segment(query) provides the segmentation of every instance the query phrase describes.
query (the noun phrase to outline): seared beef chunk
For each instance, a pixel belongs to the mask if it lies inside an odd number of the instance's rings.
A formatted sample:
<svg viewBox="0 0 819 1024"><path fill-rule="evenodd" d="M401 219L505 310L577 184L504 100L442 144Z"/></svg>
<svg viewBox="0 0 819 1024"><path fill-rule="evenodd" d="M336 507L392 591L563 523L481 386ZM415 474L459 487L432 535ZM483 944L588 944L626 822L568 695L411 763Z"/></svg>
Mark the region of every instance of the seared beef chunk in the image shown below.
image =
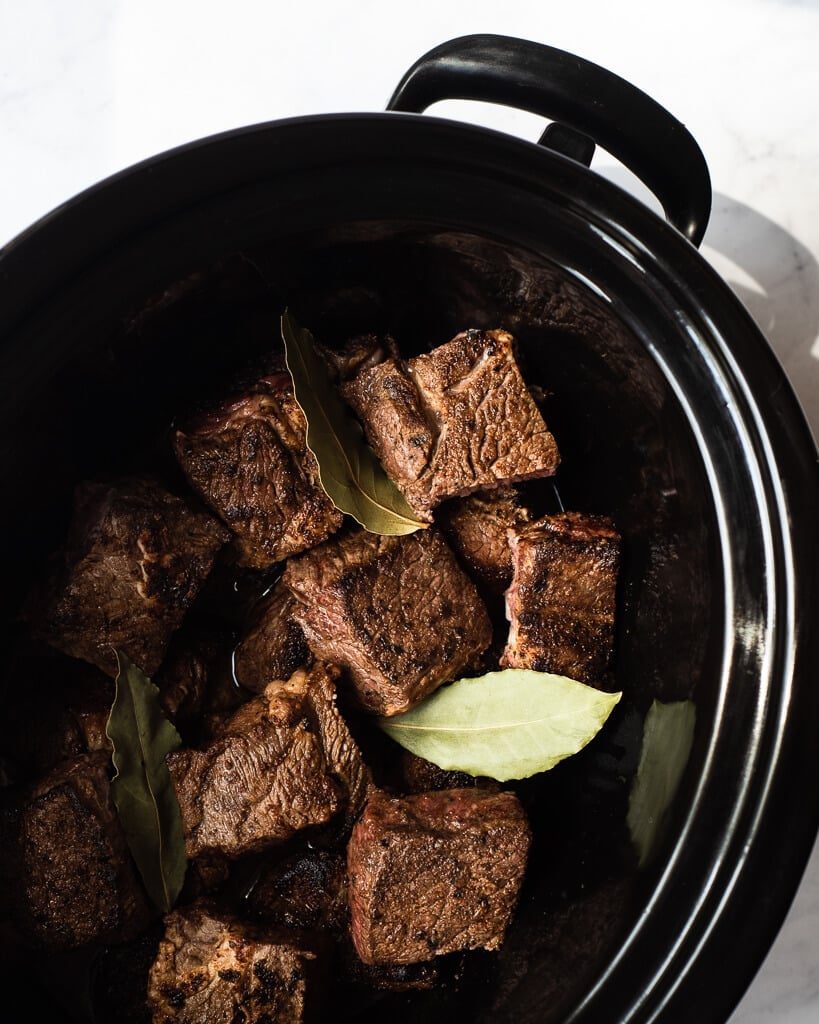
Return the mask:
<svg viewBox="0 0 819 1024"><path fill-rule="evenodd" d="M407 710L442 684L453 679L489 645L492 633L488 615L474 585L461 569L440 533L434 527L401 537L378 536L361 530L329 543L290 562L283 578L302 606L295 614L315 655L347 669L356 698L363 708L387 716Z"/></svg>
<svg viewBox="0 0 819 1024"><path fill-rule="evenodd" d="M178 628L212 566L217 552L228 538L228 532L211 515L195 511L151 479L133 477L110 483L85 483L76 490L74 516L60 568L32 614L36 634L63 652L90 661L114 677L118 668L113 648L120 650L150 676L161 664L172 633Z"/></svg>
<svg viewBox="0 0 819 1024"><path fill-rule="evenodd" d="M556 444L528 391L513 356L513 338L507 332L470 330L428 353L403 362L392 358L363 372L341 389L365 426L366 434L390 477L395 481L419 515L429 517L430 510L447 498L506 483L552 475L560 462Z"/></svg>
<svg viewBox="0 0 819 1024"><path fill-rule="evenodd" d="M517 797L510 792L492 793L475 787L418 794L401 798L373 795L354 829L348 848L348 863L352 937L359 956L367 964L400 964L427 960L441 954L480 947L498 949L514 910L526 863L531 831Z"/></svg>
<svg viewBox="0 0 819 1024"><path fill-rule="evenodd" d="M296 1024L315 1018L309 1007L315 998L311 977L316 954L304 948L295 935L261 930L201 904L195 904L166 916L165 933L149 975L148 1004L153 1014L153 1024Z"/></svg>
<svg viewBox="0 0 819 1024"><path fill-rule="evenodd" d="M400 790L405 793L419 793L437 790L465 788L478 785L484 788L500 788L494 780L472 776L462 772L442 769L433 763L402 749L399 754L400 772Z"/></svg>
<svg viewBox="0 0 819 1024"><path fill-rule="evenodd" d="M119 941L134 936L147 924L150 913L127 848L110 794L108 774L110 756L101 752L64 761L31 790L7 824L13 835L5 837L10 876L13 881L13 917L21 933L34 945L64 950L97 941Z"/></svg>
<svg viewBox="0 0 819 1024"><path fill-rule="evenodd" d="M184 748L170 754L167 759L182 813L188 856L194 858L204 851L220 851L231 857L263 849L289 837L302 828L327 822L341 807L359 808L365 800L368 774L344 720L336 708L334 679L330 669L318 664L309 673L299 670L289 680L272 682L261 695L240 707L224 724L218 737L202 750Z"/></svg>
<svg viewBox="0 0 819 1024"><path fill-rule="evenodd" d="M253 624L236 649L234 660L235 679L244 687L259 694L271 680L289 678L296 669L303 666L309 658L309 651L301 628L293 617L298 603L284 584L278 584L260 604L254 616Z"/></svg>
<svg viewBox="0 0 819 1024"><path fill-rule="evenodd" d="M509 637L502 661L504 667L525 668L565 675L586 683L598 681L608 667L613 647L616 582L619 563L620 537L608 517L569 512L545 517L509 534L514 564L513 581L507 593L507 614L510 621Z"/></svg>
<svg viewBox="0 0 819 1024"><path fill-rule="evenodd" d="M247 899L248 910L266 923L294 929L316 929L337 933L346 928L348 916L346 864L343 853L318 850L294 854L283 861L265 866Z"/></svg>
<svg viewBox="0 0 819 1024"><path fill-rule="evenodd" d="M253 390L203 415L175 434L176 456L194 490L219 514L235 536L242 565L264 569L292 554L319 544L340 526L343 518L320 486L316 461L306 445L306 423L294 396L289 376L282 374L260 380Z"/></svg>
<svg viewBox="0 0 819 1024"><path fill-rule="evenodd" d="M504 488L493 492L477 493L462 499L456 499L441 508L439 522L449 542L474 580L492 593L501 594L510 584L512 577L512 557L507 534L509 528L520 527L531 519L530 512L520 505L517 490Z"/></svg>

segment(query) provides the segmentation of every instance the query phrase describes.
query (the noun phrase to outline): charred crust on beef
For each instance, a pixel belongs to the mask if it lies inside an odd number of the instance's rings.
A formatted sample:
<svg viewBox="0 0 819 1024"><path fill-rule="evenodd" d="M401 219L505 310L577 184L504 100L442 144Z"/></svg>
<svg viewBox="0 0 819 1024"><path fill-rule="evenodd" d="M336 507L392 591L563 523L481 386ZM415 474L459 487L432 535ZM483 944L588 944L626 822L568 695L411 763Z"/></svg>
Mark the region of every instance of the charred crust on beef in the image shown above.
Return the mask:
<svg viewBox="0 0 819 1024"><path fill-rule="evenodd" d="M300 1024L314 1017L309 1006L314 1000L316 953L303 943L298 935L245 923L204 903L195 903L185 909L175 911L166 917L164 935L149 973L147 999L155 1024L200 1024L204 1022L260 1024L275 1021L279 1024Z"/></svg>
<svg viewBox="0 0 819 1024"><path fill-rule="evenodd" d="M514 358L512 336L503 330L481 331L469 330L428 353L404 361L390 359L363 371L341 390L362 421L368 438L391 478L397 483L416 512L428 518L432 509L445 499L518 481L553 475L559 463L557 446L529 392Z"/></svg>
<svg viewBox="0 0 819 1024"><path fill-rule="evenodd" d="M358 530L289 562L283 580L301 604L295 615L315 656L344 667L354 698L364 709L389 716L404 711L468 667L491 642L491 623L474 585L464 573L440 533L434 527L402 537L383 537Z"/></svg>
<svg viewBox="0 0 819 1024"><path fill-rule="evenodd" d="M151 912L127 849L126 841L111 798L108 771L110 756L100 751L63 762L31 788L18 807L9 844L12 877L16 883L12 894L14 922L30 944L56 950L74 948L88 943L128 939L147 926Z"/></svg>
<svg viewBox="0 0 819 1024"><path fill-rule="evenodd" d="M229 527L235 538L241 563L247 567L264 569L285 558L322 542L341 525L343 517L320 486L316 461L306 444L306 422L294 396L289 376L285 374L260 380L254 389L200 416L175 433L174 445L177 458L192 487Z"/></svg>
<svg viewBox="0 0 819 1024"><path fill-rule="evenodd" d="M565 675L586 683L599 682L610 662L613 649L616 585L620 554L620 538L611 520L605 516L569 512L543 518L509 533L515 575L506 596L510 630L502 661L502 667L531 669Z"/></svg>
<svg viewBox="0 0 819 1024"><path fill-rule="evenodd" d="M193 858L205 851L219 851L230 857L261 850L288 838L303 828L324 823L345 807L357 810L365 799L370 776L353 739L336 706L333 670L318 664L308 672L300 670L287 681L270 682L264 693L240 707L223 725L217 737L202 750L184 748L169 754L167 760L182 814L188 856ZM301 726L306 716L313 728L306 730Z"/></svg>
<svg viewBox="0 0 819 1024"><path fill-rule="evenodd" d="M451 952L482 947L490 950L499 948L516 905L528 853L531 831L517 796L509 792L494 793L475 788L438 791L396 798L377 793L370 799L347 844L352 939L362 962L397 964L422 961Z"/></svg>
<svg viewBox="0 0 819 1024"><path fill-rule="evenodd" d="M288 928L322 930L338 935L347 927L348 919L346 861L343 852L324 850L309 850L294 854L280 862L264 866L258 879L247 899L248 911L266 923Z"/></svg>
<svg viewBox="0 0 819 1024"><path fill-rule="evenodd" d="M110 483L86 483L77 487L74 515L60 566L45 589L32 604L29 614L36 635L65 653L91 662L113 677L118 669L114 649L122 650L149 676L160 666L172 634L177 630L211 569L217 553L229 536L223 525L207 513L194 510L151 478L129 477Z"/></svg>
<svg viewBox="0 0 819 1024"><path fill-rule="evenodd" d="M278 584L260 603L255 611L252 624L235 650L234 661L235 678L243 687L257 693L262 692L267 684L275 679L285 679L308 661L310 654L302 629L293 617L298 605L290 591L282 584Z"/></svg>
<svg viewBox="0 0 819 1024"><path fill-rule="evenodd" d="M477 786L497 791L500 787L496 781L488 778L472 776L462 772L443 769L429 761L415 755L405 749L401 749L398 756L399 776L399 783L397 787L402 793L409 794L448 789L467 788ZM385 838L381 841L385 843L389 841Z"/></svg>

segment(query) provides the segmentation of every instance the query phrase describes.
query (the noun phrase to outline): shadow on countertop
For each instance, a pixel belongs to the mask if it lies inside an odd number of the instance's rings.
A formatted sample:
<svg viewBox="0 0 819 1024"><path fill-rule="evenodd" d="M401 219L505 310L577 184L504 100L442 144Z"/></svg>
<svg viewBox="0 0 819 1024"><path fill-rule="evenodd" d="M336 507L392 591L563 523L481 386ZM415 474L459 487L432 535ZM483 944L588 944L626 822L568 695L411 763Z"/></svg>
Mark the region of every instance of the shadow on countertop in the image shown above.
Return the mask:
<svg viewBox="0 0 819 1024"><path fill-rule="evenodd" d="M713 197L711 218L701 249L705 257L717 270L749 312L771 345L782 365L801 404L815 439L819 442L819 264L813 253L785 228L750 206L717 191ZM662 212L656 199L626 170L618 165L595 168L604 177L636 196L658 213Z"/></svg>

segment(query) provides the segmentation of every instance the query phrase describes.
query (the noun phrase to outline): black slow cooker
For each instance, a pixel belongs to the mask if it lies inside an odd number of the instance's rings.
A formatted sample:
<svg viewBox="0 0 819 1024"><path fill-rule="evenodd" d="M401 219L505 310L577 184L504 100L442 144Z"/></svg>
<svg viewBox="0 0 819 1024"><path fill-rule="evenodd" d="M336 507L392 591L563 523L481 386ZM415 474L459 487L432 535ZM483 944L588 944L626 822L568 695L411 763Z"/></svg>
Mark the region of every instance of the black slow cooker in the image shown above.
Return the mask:
<svg viewBox="0 0 819 1024"><path fill-rule="evenodd" d="M106 180L49 215L0 252L0 337L3 504L3 620L13 633L28 585L66 529L74 484L91 476L164 467L163 439L177 410L213 393L241 365L271 344L271 326L283 305L330 344L354 332L390 330L409 351L441 343L467 326L509 328L518 338L525 375L547 392L546 418L561 447L559 499L567 507L610 514L625 538L615 665L624 699L603 734L582 754L520 787L535 833L532 862L513 929L499 954L477 954L447 986L429 992L388 994L361 1008L333 1008L333 1019L571 1023L724 1022L756 971L791 901L817 831L819 790L814 784L819 726L816 525L819 490L816 448L781 367L745 310L696 250L707 224L711 189L701 153L685 128L633 86L576 57L521 40L472 35L427 53L405 76L386 113L297 118L240 129L167 152ZM694 703L694 744L652 858L639 862L626 827L629 790L638 767L645 715L653 701ZM417 113L436 100L459 97L503 102L553 118L539 144ZM669 223L587 167L596 143L623 161L657 193ZM37 1008L47 955L19 956L3 991ZM80 999L73 1008L49 1003L50 1019L88 1019Z"/></svg>

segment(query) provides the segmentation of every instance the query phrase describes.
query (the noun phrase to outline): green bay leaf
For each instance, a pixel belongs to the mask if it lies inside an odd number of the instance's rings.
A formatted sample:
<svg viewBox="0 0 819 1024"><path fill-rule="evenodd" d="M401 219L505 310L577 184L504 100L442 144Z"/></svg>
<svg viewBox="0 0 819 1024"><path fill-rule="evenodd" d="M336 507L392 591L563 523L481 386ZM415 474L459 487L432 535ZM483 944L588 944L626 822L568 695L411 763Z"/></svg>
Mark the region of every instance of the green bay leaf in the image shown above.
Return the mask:
<svg viewBox="0 0 819 1024"><path fill-rule="evenodd" d="M679 786L693 743L696 715L695 705L690 701L663 703L654 700L645 718L639 766L630 790L627 822L632 840L637 851L641 865L646 863L654 852L666 821L667 813Z"/></svg>
<svg viewBox="0 0 819 1024"><path fill-rule="evenodd" d="M288 370L292 378L296 400L307 420L307 445L317 460L321 485L338 509L351 516L368 531L384 535L406 535L429 525L418 519L401 492L385 472L371 447L367 444L361 427L337 391L324 361L316 351L312 335L286 311L281 319L281 330Z"/></svg>
<svg viewBox="0 0 819 1024"><path fill-rule="evenodd" d="M378 724L386 733L411 752L447 770L457 770L476 776L487 776L502 781L524 778L548 770L565 758L578 752L597 734L622 695L601 691L564 676L519 669L507 669L468 679L462 679L440 689L413 709L395 716L378 718Z"/></svg>
<svg viewBox="0 0 819 1024"><path fill-rule="evenodd" d="M161 911L169 913L181 890L187 866L184 835L180 810L165 758L166 754L180 746L181 740L176 729L165 717L159 702L159 690L142 671L120 652L116 652L118 663L115 697L105 731L113 745L113 763L117 773L112 782L112 796L130 850L150 898Z"/></svg>

